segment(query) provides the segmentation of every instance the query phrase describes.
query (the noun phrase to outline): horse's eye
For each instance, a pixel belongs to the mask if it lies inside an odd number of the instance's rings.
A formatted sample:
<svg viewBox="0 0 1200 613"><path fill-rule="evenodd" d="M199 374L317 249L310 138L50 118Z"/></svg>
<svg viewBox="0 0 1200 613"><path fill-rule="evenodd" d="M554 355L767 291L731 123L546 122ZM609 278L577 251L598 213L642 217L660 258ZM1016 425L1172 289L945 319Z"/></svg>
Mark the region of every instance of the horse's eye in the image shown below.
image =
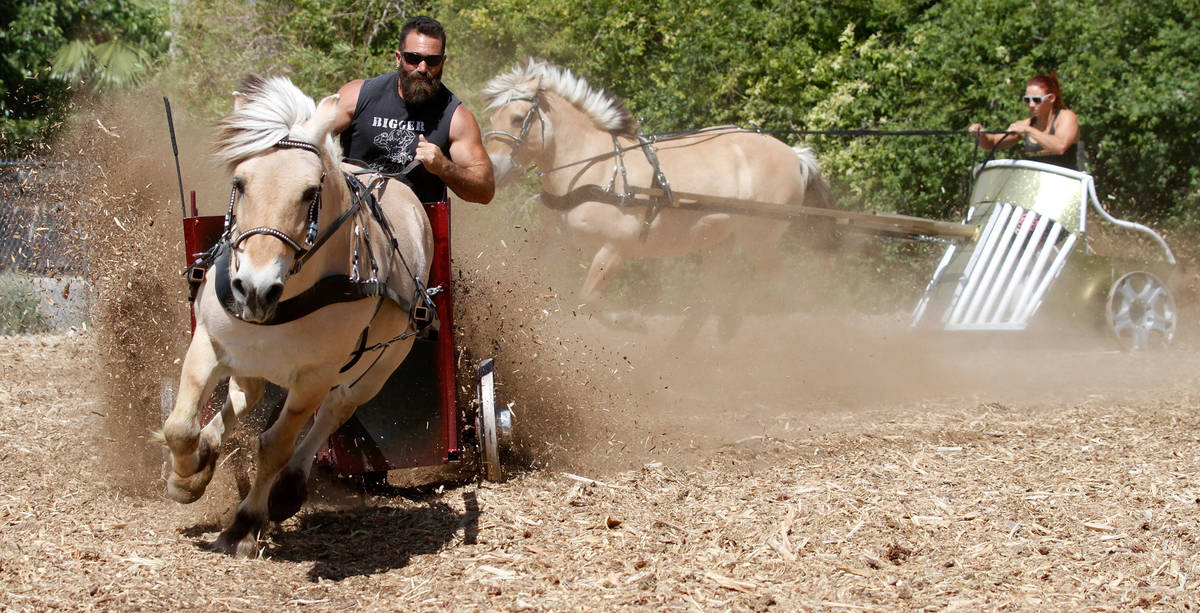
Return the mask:
<svg viewBox="0 0 1200 613"><path fill-rule="evenodd" d="M318 192L318 187L313 186L306 189L303 193L301 197L301 202L311 202L317 196Z"/></svg>
<svg viewBox="0 0 1200 613"><path fill-rule="evenodd" d="M233 180L233 189L240 193L244 193L245 189L245 180L241 177L235 177Z"/></svg>
<svg viewBox="0 0 1200 613"><path fill-rule="evenodd" d="M514 127L519 127L523 122L523 118L518 116L513 115L510 123Z"/></svg>

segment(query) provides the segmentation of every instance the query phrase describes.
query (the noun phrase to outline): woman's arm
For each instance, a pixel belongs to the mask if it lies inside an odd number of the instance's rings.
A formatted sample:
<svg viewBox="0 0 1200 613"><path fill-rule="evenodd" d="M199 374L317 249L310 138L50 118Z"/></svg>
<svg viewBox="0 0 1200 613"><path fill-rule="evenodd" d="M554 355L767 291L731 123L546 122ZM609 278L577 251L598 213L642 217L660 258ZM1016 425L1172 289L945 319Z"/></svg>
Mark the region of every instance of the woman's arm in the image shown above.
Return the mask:
<svg viewBox="0 0 1200 613"><path fill-rule="evenodd" d="M1007 149L1012 147L1019 143L1021 139L1016 134L988 134L982 133L985 129L982 124L974 123L968 129L968 131L976 134L979 146L985 150ZM1013 127L1018 127L1022 124L1028 125L1028 119L1015 122L1009 126L1008 132L1016 132Z"/></svg>
<svg viewBox="0 0 1200 613"><path fill-rule="evenodd" d="M1054 123L1055 134L1048 133L1049 126L1042 127L1025 125L1022 135L1027 135L1034 141L1039 144L1046 153L1053 155L1061 155L1079 140L1079 127L1077 115L1068 109L1059 110L1058 118Z"/></svg>

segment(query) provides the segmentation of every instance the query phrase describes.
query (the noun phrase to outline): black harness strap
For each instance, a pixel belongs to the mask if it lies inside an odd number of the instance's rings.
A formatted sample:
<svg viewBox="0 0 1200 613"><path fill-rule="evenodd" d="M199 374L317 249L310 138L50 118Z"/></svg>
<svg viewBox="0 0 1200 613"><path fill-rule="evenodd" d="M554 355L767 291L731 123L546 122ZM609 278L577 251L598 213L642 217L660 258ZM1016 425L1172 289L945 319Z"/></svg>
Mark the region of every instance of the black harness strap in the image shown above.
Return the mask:
<svg viewBox="0 0 1200 613"><path fill-rule="evenodd" d="M300 294L279 303L274 316L270 320L256 323L263 325L277 325L294 321L332 304L355 301L367 298L381 297L392 301L405 311L414 313L414 318L419 324L423 321L436 330L439 323L429 310L409 299L402 297L386 284L378 281L352 281L348 275L333 275L323 278ZM214 288L218 299L227 312L241 319L230 285L228 260L229 256L228 244L222 244L212 264Z"/></svg>
<svg viewBox="0 0 1200 613"><path fill-rule="evenodd" d="M430 293L418 277L412 276L416 288L413 300L403 297L388 285L374 278L365 281L346 275L331 275L321 279L301 293L287 300L280 302L273 317L267 321L254 323L261 325L277 325L297 320L329 305L378 297L390 300L409 314L418 332L436 331L441 328ZM346 180L352 195L352 203L296 262L297 268L322 246L346 221L365 208L383 229L391 248L396 251L407 270L408 265L398 248L398 244L373 190L384 180L378 178L369 185L365 185L355 177L346 173ZM232 292L229 274L229 261L231 250L235 242L228 233L189 268L187 274L193 295L211 268L214 275L211 279L218 299L224 309L234 317L242 319ZM383 344L364 348L365 336L355 354L379 348L407 336L402 336ZM372 268L376 267L373 254L369 254Z"/></svg>
<svg viewBox="0 0 1200 613"><path fill-rule="evenodd" d="M644 242L647 238L651 223L656 218L660 208L665 203L669 206L673 206L675 201L669 182L662 171L652 140L639 136L643 151L654 172L653 182L663 190L664 197L660 198L652 198L645 214L639 239ZM625 190L628 191L628 185Z"/></svg>
<svg viewBox="0 0 1200 613"><path fill-rule="evenodd" d="M636 200L630 191L621 147L615 146L615 155L618 161L614 171L614 176L608 187L602 187L592 184L583 185L565 194L557 195L543 191L540 196L543 204L552 210L568 210L584 202L597 202L619 206L632 205L647 206L638 239L645 242L651 224L663 206L675 206L675 198L668 179L662 171L660 162L653 146L654 141L638 136L642 150L653 171L652 187L658 187L664 195L652 197L647 200ZM614 189L618 173L621 177L623 185L619 192Z"/></svg>
<svg viewBox="0 0 1200 613"><path fill-rule="evenodd" d="M556 195L541 191L540 198L544 205L551 209L558 210L568 210L584 202L599 202L607 204L620 205L631 202L627 194L619 194L593 184L586 184L561 195Z"/></svg>
<svg viewBox="0 0 1200 613"><path fill-rule="evenodd" d="M351 359L339 370L339 374L344 373L350 369L359 362L365 350L366 340L368 336L369 326L363 329L359 339L357 348L351 353Z"/></svg>

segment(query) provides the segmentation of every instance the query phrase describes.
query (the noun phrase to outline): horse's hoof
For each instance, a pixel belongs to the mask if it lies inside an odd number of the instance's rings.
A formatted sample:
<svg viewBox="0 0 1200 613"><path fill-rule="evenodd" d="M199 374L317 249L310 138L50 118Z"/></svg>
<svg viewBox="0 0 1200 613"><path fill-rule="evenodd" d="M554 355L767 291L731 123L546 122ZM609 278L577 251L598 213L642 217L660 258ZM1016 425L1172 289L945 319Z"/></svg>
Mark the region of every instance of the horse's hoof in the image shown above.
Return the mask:
<svg viewBox="0 0 1200 613"><path fill-rule="evenodd" d="M246 537L237 540L230 538L226 538L223 533L212 546L213 550L228 555L239 558L252 559L257 558L259 550L256 538Z"/></svg>
<svg viewBox="0 0 1200 613"><path fill-rule="evenodd" d="M285 469L278 477L272 487L268 501L268 515L272 521L281 522L295 515L299 510L307 497L306 478L302 471L289 469Z"/></svg>
<svg viewBox="0 0 1200 613"><path fill-rule="evenodd" d="M185 478L173 473L168 475L166 493L169 498L181 504L188 504L196 501L203 495L213 475L215 464L208 464L200 471Z"/></svg>
<svg viewBox="0 0 1200 613"><path fill-rule="evenodd" d="M172 475L167 480L166 495L172 500L181 504L188 504L196 501L202 496L207 486L202 484L197 487L192 487L189 478L182 478Z"/></svg>
<svg viewBox="0 0 1200 613"><path fill-rule="evenodd" d="M212 550L241 558L254 558L258 556L258 535L263 524L261 520L255 518L244 512L239 510L236 515L232 524L219 535L217 539L212 545Z"/></svg>
<svg viewBox="0 0 1200 613"><path fill-rule="evenodd" d="M191 475L181 476L172 469L168 469L166 494L170 499L182 504L187 504L198 500L204 493L213 476L217 461L218 455L211 446L202 441L198 451L199 459L199 470Z"/></svg>

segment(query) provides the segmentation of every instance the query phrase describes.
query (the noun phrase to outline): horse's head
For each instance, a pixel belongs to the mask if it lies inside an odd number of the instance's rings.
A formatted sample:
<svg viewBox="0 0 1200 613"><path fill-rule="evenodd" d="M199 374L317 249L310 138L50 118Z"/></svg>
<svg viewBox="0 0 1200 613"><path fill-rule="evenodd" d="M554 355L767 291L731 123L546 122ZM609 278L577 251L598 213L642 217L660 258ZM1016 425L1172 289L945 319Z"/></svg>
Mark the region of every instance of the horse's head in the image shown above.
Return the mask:
<svg viewBox="0 0 1200 613"><path fill-rule="evenodd" d="M550 163L555 156L568 156L575 152L569 151L578 131L588 130L606 136L631 136L637 134L637 123L620 100L601 89L593 87L584 79L563 68L537 58L530 58L522 64L491 79L483 91L487 108L492 111L489 130L485 132L486 145L498 184L514 177L517 171L524 172L527 165L535 162ZM560 138L556 145L554 138L556 123L562 135L571 135L570 141ZM568 112L572 107L579 113ZM569 119L573 115L581 119Z"/></svg>
<svg viewBox="0 0 1200 613"><path fill-rule="evenodd" d="M315 242L324 184L340 186L335 168L336 153L330 133L336 115L337 95L327 97L316 106L286 79L250 79L243 83L242 91L234 93L234 110L223 121L217 152L232 169L230 285L242 319L252 322L266 322L274 316L288 277L299 269L301 258Z"/></svg>
<svg viewBox="0 0 1200 613"><path fill-rule="evenodd" d="M510 96L504 103L492 102L496 107L490 118L490 128L484 133L485 147L490 157L497 185L502 185L524 173L526 167L533 162L545 147L553 131L542 108L544 102L538 95L537 83L533 82L521 89L533 91L532 95Z"/></svg>

